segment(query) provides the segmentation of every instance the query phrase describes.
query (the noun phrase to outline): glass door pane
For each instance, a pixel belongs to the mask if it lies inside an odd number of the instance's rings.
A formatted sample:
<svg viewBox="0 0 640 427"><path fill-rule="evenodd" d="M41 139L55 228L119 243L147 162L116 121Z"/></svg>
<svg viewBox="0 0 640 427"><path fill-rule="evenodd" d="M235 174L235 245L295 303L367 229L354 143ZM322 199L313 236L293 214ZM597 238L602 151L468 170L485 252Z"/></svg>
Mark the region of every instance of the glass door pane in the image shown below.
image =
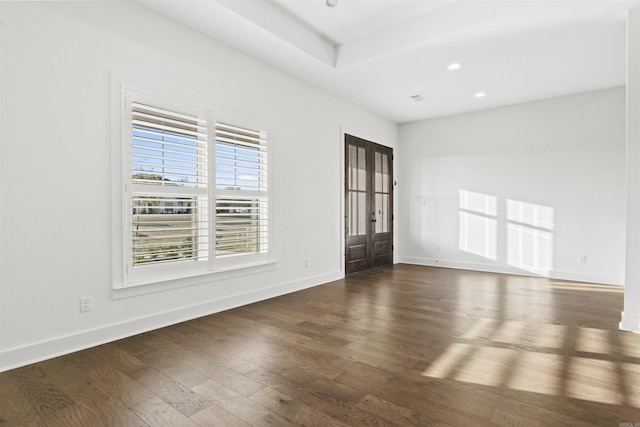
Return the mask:
<svg viewBox="0 0 640 427"><path fill-rule="evenodd" d="M374 177L375 197L374 205L375 233L385 233L390 231L390 222L391 216L389 210L390 188L389 165L389 155L378 152L375 152L374 160L375 164L375 173Z"/></svg>
<svg viewBox="0 0 640 427"><path fill-rule="evenodd" d="M367 187L367 169L366 149L349 144L348 150L347 169L347 189L348 193L347 198L348 202L347 211L348 236L357 236L366 235L367 215L367 205L366 201Z"/></svg>

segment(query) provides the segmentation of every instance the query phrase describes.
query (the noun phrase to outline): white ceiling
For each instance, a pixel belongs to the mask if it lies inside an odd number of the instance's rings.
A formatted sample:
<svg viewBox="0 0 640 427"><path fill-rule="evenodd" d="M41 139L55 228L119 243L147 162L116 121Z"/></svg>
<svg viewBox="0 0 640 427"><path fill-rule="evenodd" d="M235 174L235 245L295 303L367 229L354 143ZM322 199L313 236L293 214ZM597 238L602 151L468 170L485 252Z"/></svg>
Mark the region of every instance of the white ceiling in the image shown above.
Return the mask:
<svg viewBox="0 0 640 427"><path fill-rule="evenodd" d="M621 85L625 85L626 11L635 1L629 0L362 0L339 0L337 7L327 7L323 0L137 0L142 4L392 120L401 123ZM457 71L447 71L447 65L458 61L463 67ZM425 101L417 102L409 98L419 93ZM473 97L478 91L487 93L483 98Z"/></svg>

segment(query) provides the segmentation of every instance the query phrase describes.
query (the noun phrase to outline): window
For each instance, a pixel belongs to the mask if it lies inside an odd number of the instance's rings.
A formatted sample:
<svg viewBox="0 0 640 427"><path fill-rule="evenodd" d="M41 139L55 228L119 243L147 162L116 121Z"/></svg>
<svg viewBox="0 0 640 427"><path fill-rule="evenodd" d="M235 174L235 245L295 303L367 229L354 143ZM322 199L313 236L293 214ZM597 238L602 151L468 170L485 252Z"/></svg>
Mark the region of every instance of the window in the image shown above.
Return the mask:
<svg viewBox="0 0 640 427"><path fill-rule="evenodd" d="M186 106L126 90L125 136L124 147L125 170L124 215L125 230L124 245L125 286L192 276L222 269L250 265L269 260L268 173L268 132L266 126L245 124L232 120L216 121L212 111Z"/></svg>
<svg viewBox="0 0 640 427"><path fill-rule="evenodd" d="M220 258L240 254L265 252L268 247L267 176L267 137L266 132L254 130L218 121L215 126L216 205L216 257Z"/></svg>

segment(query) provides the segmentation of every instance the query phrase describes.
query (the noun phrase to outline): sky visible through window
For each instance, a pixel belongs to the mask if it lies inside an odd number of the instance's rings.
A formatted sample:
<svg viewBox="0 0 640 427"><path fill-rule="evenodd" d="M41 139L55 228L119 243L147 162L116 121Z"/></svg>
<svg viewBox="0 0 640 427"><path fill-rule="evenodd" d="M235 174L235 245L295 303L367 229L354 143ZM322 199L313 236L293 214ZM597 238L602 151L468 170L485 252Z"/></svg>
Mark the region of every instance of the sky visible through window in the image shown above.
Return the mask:
<svg viewBox="0 0 640 427"><path fill-rule="evenodd" d="M135 180L140 180L146 183L178 183L183 186L198 186L198 175L201 169L198 165L206 161L206 153L201 154L202 150L198 145L198 141L195 136L137 125L133 125L132 134L133 138L132 151L133 175Z"/></svg>
<svg viewBox="0 0 640 427"><path fill-rule="evenodd" d="M138 125L134 125L132 132L133 139L132 152L133 174L134 180L145 183L164 184L172 183L183 186L199 186L206 176L207 162L206 149L196 136ZM216 188L221 189L250 190L259 190L261 186L260 173L261 153L258 146L252 147L245 144L241 145L227 139L215 139L215 158Z"/></svg>

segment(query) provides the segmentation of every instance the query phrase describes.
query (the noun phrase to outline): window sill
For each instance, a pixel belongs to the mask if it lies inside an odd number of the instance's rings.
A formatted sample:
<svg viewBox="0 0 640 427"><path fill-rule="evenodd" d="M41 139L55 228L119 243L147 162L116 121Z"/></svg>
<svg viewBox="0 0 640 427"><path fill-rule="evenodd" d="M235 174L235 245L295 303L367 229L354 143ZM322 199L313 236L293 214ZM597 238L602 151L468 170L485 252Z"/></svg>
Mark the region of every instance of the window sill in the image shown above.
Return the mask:
<svg viewBox="0 0 640 427"><path fill-rule="evenodd" d="M257 274L274 270L278 262L273 260L219 268L215 270L180 278L130 285L112 289L112 298L115 300L171 290L183 287L201 285L207 283L230 279L243 276Z"/></svg>

